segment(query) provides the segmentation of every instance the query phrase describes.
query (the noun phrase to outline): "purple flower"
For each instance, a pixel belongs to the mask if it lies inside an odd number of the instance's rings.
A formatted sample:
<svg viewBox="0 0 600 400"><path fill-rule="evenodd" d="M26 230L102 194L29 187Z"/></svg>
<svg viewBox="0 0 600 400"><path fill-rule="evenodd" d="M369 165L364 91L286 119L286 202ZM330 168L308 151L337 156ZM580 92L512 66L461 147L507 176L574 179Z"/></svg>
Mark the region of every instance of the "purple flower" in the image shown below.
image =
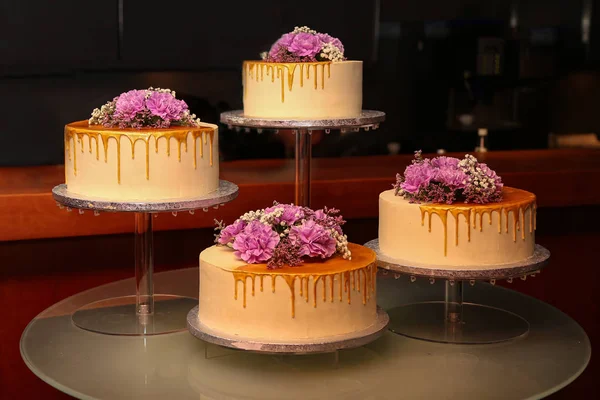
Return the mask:
<svg viewBox="0 0 600 400"><path fill-rule="evenodd" d="M229 225L222 230L221 231L218 238L218 243L224 245L229 243L233 241L238 234L243 231L247 224L245 221L237 219L233 224Z"/></svg>
<svg viewBox="0 0 600 400"><path fill-rule="evenodd" d="M458 170L458 167L460 160L456 158L452 157L440 156L441 157L434 158L431 162L432 166L433 166L437 168L457 168Z"/></svg>
<svg viewBox="0 0 600 400"><path fill-rule="evenodd" d="M267 268L272 269L281 268L285 266L289 266L293 267L302 264L302 260L299 254L299 246L291 244L289 240L283 239L275 249L272 258L268 261Z"/></svg>
<svg viewBox="0 0 600 400"><path fill-rule="evenodd" d="M332 256L336 250L336 240L331 236L330 232L313 220L308 220L299 226L295 226L290 229L289 238L291 245L299 245L299 255L304 256L326 258Z"/></svg>
<svg viewBox="0 0 600 400"><path fill-rule="evenodd" d="M296 34L294 33L287 33L281 36L281 37L276 43L283 47L288 48L290 47L296 36Z"/></svg>
<svg viewBox="0 0 600 400"><path fill-rule="evenodd" d="M435 169L434 176L433 180L453 189L462 189L466 186L468 177L462 170L457 167L446 166Z"/></svg>
<svg viewBox="0 0 600 400"><path fill-rule="evenodd" d="M117 117L126 121L130 121L135 118L138 113L144 110L145 106L145 90L131 90L120 95L116 101L115 108L115 113Z"/></svg>
<svg viewBox="0 0 600 400"><path fill-rule="evenodd" d="M313 57L321 51L322 45L321 40L315 35L307 33L301 32L296 35L291 43L288 48L288 50L298 56L304 56Z"/></svg>
<svg viewBox="0 0 600 400"><path fill-rule="evenodd" d="M403 190L409 193L415 194L421 189L427 186L434 177L435 173L434 169L429 162L413 163L406 168L404 175L405 179L400 186Z"/></svg>
<svg viewBox="0 0 600 400"><path fill-rule="evenodd" d="M297 221L304 218L304 213L302 207L296 206L289 204L281 204L264 209L265 213L270 213L278 209L283 209L283 212L281 216L274 219L274 221L277 225L284 221L288 227L292 225Z"/></svg>
<svg viewBox="0 0 600 400"><path fill-rule="evenodd" d="M148 109L152 114L161 118L166 121L179 120L183 111L187 109L187 104L181 100L177 100L171 93L158 92L154 91L146 101L146 105Z"/></svg>
<svg viewBox="0 0 600 400"><path fill-rule="evenodd" d="M322 220L327 218L327 214L325 213L323 209L318 209L320 210L315 211L314 216L314 218L318 220Z"/></svg>
<svg viewBox="0 0 600 400"><path fill-rule="evenodd" d="M279 235L273 230L271 226L263 224L255 219L247 225L242 232L237 235L233 243L234 255L251 264L264 262L269 260L272 256L275 248L278 244L280 240Z"/></svg>
<svg viewBox="0 0 600 400"><path fill-rule="evenodd" d="M329 43L336 47L343 53L344 51L344 47L340 40L337 38L333 37L328 34L324 33L318 33L317 36L322 43Z"/></svg>

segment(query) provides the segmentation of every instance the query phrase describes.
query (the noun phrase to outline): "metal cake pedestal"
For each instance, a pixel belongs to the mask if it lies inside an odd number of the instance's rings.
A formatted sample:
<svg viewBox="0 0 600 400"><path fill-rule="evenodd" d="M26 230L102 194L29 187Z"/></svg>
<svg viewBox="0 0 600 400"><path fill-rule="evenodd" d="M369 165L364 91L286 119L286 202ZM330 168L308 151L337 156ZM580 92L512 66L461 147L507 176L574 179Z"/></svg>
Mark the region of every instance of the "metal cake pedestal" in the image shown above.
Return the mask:
<svg viewBox="0 0 600 400"><path fill-rule="evenodd" d="M412 338L436 342L462 344L485 344L503 342L527 335L529 328L529 323L519 315L499 308L483 305L463 302L463 286L465 281L474 286L476 281L489 281L494 284L499 280L525 279L529 276L535 276L547 265L551 252L537 244L533 256L518 263L500 265L484 270L476 270L460 269L460 265L453 269L442 269L391 258L382 253L379 248L379 240L375 239L364 245L377 253L378 266L385 270L394 271L396 279L402 274L409 275L412 282L418 277L428 278L432 284L437 279L446 280L444 301L435 301L407 304L389 310L391 331Z"/></svg>
<svg viewBox="0 0 600 400"><path fill-rule="evenodd" d="M217 208L236 198L238 194L238 187L233 183L221 180L217 190L203 197L149 202L117 202L106 199L86 197L69 192L65 183L54 187L52 191L55 200L61 208L67 207L67 212L77 208L82 215L87 210L92 210L96 216L101 212L130 212L135 214L135 273L136 295L110 298L90 303L76 310L72 315L72 322L80 328L98 333L117 335L154 335L187 330L186 317L189 310L198 304L197 299L173 295L154 294L153 271L154 267L153 228L153 214L169 212L176 216L178 212L189 212L193 214L194 210L201 209L207 212L210 207Z"/></svg>
<svg viewBox="0 0 600 400"><path fill-rule="evenodd" d="M328 133L332 130L340 130L344 132L377 129L380 123L385 120L385 113L380 111L363 110L359 116L347 118L308 120L281 120L250 117L244 116L242 110L223 112L219 120L230 128L235 127L237 131L244 127L245 130L256 129L259 133L263 130L273 130L277 132L283 130L291 130L295 137L295 205L310 206L310 189L311 141L311 135L313 131L324 131Z"/></svg>
<svg viewBox="0 0 600 400"><path fill-rule="evenodd" d="M300 354L331 353L339 350L359 347L367 344L379 338L385 331L390 320L388 314L382 309L377 306L377 318L374 324L365 330L343 335L338 335L328 338L323 338L290 342L271 340L259 340L241 337L212 329L201 322L198 316L198 305L188 313L187 320L189 330L193 336L210 343L220 346L236 349L261 353L282 354Z"/></svg>

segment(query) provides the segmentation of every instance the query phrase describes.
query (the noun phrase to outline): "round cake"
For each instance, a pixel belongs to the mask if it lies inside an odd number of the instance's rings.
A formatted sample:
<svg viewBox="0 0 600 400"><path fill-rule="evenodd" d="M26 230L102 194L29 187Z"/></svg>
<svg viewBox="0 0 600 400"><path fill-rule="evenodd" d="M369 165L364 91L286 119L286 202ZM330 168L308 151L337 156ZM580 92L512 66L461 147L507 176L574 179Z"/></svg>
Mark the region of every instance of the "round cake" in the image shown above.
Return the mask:
<svg viewBox="0 0 600 400"><path fill-rule="evenodd" d="M200 197L216 190L219 185L218 131L217 125L203 123L190 114L185 103L175 98L175 93L167 89L151 89L145 90L134 90L124 93L94 112L90 120L71 123L66 126L64 134L65 148L65 177L68 190L73 193L88 197L109 199L116 201L154 201Z"/></svg>
<svg viewBox="0 0 600 400"><path fill-rule="evenodd" d="M215 331L240 338L290 342L349 334L367 329L376 322L376 254L368 248L347 242L339 229L340 221L329 212L315 211L301 207L277 204L267 209L249 213L222 230L218 237L219 244L204 250L200 255L199 319L202 324Z"/></svg>
<svg viewBox="0 0 600 400"><path fill-rule="evenodd" d="M327 34L319 33L307 27L296 27L294 31L283 35L280 39L275 42L268 53L263 53L263 61L244 61L242 71L244 116L270 119L321 119L354 117L360 115L362 108L362 61L347 61L344 55L344 48L340 40Z"/></svg>
<svg viewBox="0 0 600 400"><path fill-rule="evenodd" d="M535 250L536 196L528 191L503 186L500 178L484 164L480 163L472 156L466 156L464 160L447 157L439 157L432 160L422 159L419 154L416 161L398 179L395 189L382 192L379 197L379 250L386 256L415 266L439 269L487 269L520 262L532 256Z"/></svg>

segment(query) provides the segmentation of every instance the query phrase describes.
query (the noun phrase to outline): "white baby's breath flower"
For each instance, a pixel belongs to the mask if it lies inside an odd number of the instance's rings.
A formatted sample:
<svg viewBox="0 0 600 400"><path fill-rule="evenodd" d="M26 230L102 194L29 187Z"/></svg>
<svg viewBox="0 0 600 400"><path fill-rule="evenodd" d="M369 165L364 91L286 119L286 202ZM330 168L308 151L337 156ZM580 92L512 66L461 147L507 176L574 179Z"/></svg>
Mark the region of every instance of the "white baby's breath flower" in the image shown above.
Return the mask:
<svg viewBox="0 0 600 400"><path fill-rule="evenodd" d="M304 33L315 34L318 33L314 30L313 30L306 26L302 26L300 27L296 26L294 29L293 33L297 34L298 33Z"/></svg>

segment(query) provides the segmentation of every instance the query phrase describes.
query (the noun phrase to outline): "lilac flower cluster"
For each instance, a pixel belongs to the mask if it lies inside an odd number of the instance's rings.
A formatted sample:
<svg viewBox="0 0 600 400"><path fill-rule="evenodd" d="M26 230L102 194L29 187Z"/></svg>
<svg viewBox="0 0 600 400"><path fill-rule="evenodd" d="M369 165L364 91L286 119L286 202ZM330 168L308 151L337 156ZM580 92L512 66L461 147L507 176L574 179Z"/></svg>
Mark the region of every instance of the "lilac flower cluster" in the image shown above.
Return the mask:
<svg viewBox="0 0 600 400"><path fill-rule="evenodd" d="M260 55L265 61L274 62L304 62L327 61L341 61L345 60L344 53L344 47L340 40L324 33L319 33L305 26L301 27L295 27L294 31L285 34L273 44L269 52Z"/></svg>
<svg viewBox="0 0 600 400"><path fill-rule="evenodd" d="M176 99L175 92L170 90L150 87L146 90L133 90L123 93L101 107L94 109L89 120L89 125L102 125L106 127L131 128L166 128L172 125L183 126L198 126L200 121L195 114L190 114L187 104L182 100Z"/></svg>
<svg viewBox="0 0 600 400"><path fill-rule="evenodd" d="M221 222L217 222L217 228L216 243L227 246L235 250L234 255L248 263L267 263L268 268L279 268L285 266L296 266L302 263L302 257L327 259L337 253L347 259L351 258L347 238L343 233L341 227L345 222L337 209L331 209L325 208L315 211L307 207L302 207L291 204L280 204L275 202L273 206L263 209L249 212L243 215L230 225L224 226Z"/></svg>
<svg viewBox="0 0 600 400"><path fill-rule="evenodd" d="M503 184L501 178L484 163L479 163L473 155L466 155L464 159L460 160L456 158L441 156L431 160L422 158L421 151L416 151L414 160L405 170L404 175L397 174L395 187L396 195L402 196L413 203L442 203L451 204L456 201L462 201L466 203L477 203L481 204L501 201Z"/></svg>

